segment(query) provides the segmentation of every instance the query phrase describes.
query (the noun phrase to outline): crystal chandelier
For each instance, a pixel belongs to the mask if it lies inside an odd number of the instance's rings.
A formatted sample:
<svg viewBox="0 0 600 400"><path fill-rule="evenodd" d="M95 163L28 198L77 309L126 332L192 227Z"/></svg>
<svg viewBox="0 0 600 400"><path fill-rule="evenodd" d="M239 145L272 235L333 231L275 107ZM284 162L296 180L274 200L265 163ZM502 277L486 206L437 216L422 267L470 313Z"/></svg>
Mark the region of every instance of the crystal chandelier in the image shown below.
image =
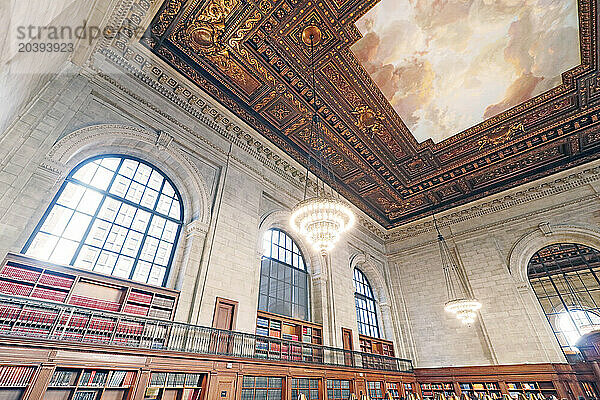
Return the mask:
<svg viewBox="0 0 600 400"><path fill-rule="evenodd" d="M302 235L318 250L324 253L332 249L342 233L350 229L354 222L354 215L350 208L332 191L326 194L324 181L319 189L319 177L317 181L315 195L307 198L307 191L309 183L309 171L307 167L304 192L304 199L293 208L290 223L293 229ZM334 173L327 166L327 160L323 158L321 147L325 143L319 126L319 122L316 92L314 58L314 46L319 44L321 40L321 30L312 24L303 30L302 37L303 42L310 46L311 56L312 84L312 101L314 110L311 122L309 142L315 137L316 148L319 154L315 161L321 173L326 174L335 183ZM309 165L310 163L310 150L309 152Z"/></svg>
<svg viewBox="0 0 600 400"><path fill-rule="evenodd" d="M461 279L459 269L451 254L447 244L439 229L435 216L433 216L434 225L437 232L443 271L444 273L448 300L445 304L444 310L456 315L456 317L465 324L471 324L476 320L477 312L481 307L481 303L468 293Z"/></svg>

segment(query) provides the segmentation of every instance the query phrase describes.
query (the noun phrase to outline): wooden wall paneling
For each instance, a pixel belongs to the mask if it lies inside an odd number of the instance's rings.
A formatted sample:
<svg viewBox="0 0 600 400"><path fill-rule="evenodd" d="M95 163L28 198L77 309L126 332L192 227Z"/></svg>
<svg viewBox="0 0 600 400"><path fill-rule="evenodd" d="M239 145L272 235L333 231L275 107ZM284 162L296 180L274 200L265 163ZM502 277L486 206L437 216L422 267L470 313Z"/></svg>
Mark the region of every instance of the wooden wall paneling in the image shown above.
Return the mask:
<svg viewBox="0 0 600 400"><path fill-rule="evenodd" d="M354 392L359 399L361 394L367 394L367 388L366 379L362 377L355 380L355 385L356 391Z"/></svg>
<svg viewBox="0 0 600 400"><path fill-rule="evenodd" d="M458 382L458 381L455 380L451 383L453 383L454 390L459 399L462 393L461 388L460 390L460 386Z"/></svg>
<svg viewBox="0 0 600 400"><path fill-rule="evenodd" d="M208 399L215 400L236 400L237 374L226 374L216 372L218 373L210 373L210 381L208 385Z"/></svg>
<svg viewBox="0 0 600 400"><path fill-rule="evenodd" d="M50 382L56 366L55 364L41 364L38 368L29 386L23 396L23 400L42 400L47 387Z"/></svg>
<svg viewBox="0 0 600 400"><path fill-rule="evenodd" d="M503 395L508 395L508 387L505 381L502 380L498 382L498 383L500 390Z"/></svg>
<svg viewBox="0 0 600 400"><path fill-rule="evenodd" d="M283 379L283 387L282 391L283 399L286 400L292 400L291 389L291 381L292 377L288 375Z"/></svg>
<svg viewBox="0 0 600 400"><path fill-rule="evenodd" d="M585 395L581 387L580 383L576 380L572 379L567 382L570 387L575 399L579 399L581 397L585 398Z"/></svg>
<svg viewBox="0 0 600 400"><path fill-rule="evenodd" d="M133 400L143 400L145 396L146 387L147 387L150 381L150 370L144 369L138 372L138 376L135 381L135 386L132 391L131 398Z"/></svg>

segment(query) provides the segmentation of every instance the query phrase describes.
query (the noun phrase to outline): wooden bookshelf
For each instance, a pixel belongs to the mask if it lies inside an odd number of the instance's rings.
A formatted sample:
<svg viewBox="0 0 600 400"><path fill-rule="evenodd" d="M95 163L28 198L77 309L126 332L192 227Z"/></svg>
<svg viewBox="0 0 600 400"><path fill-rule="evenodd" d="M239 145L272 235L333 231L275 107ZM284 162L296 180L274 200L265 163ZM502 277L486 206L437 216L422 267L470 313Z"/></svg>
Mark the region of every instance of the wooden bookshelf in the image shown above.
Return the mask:
<svg viewBox="0 0 600 400"><path fill-rule="evenodd" d="M136 371L128 370L84 369L58 368L54 372L42 399L46 400L127 400L130 390L135 383Z"/></svg>
<svg viewBox="0 0 600 400"><path fill-rule="evenodd" d="M441 394L447 397L456 395L454 388L453 382L437 382L435 383L421 383L420 386L422 397L425 400L433 400L439 398Z"/></svg>
<svg viewBox="0 0 600 400"><path fill-rule="evenodd" d="M459 382L459 386L462 394L466 395L470 399L483 399L487 395L494 399L502 399L502 393L499 384L496 382Z"/></svg>
<svg viewBox="0 0 600 400"><path fill-rule="evenodd" d="M0 293L68 304L95 309L170 320L174 318L179 292L174 290L134 282L129 280L70 267L44 262L18 254L9 253L4 260L0 267Z"/></svg>
<svg viewBox="0 0 600 400"><path fill-rule="evenodd" d="M204 395L207 382L207 375L199 373L152 372L150 376L150 380L144 394L144 399L149 400L202 400Z"/></svg>
<svg viewBox="0 0 600 400"><path fill-rule="evenodd" d="M32 366L21 366L7 365L5 366L0 366L0 400L20 400L22 397L27 387L30 383L35 372L36 368Z"/></svg>
<svg viewBox="0 0 600 400"><path fill-rule="evenodd" d="M598 398L598 391L597 391L595 382L589 381L580 381L580 384L583 391L587 400L597 400Z"/></svg>
<svg viewBox="0 0 600 400"><path fill-rule="evenodd" d="M509 395L515 399L522 399L523 397L528 400L544 400L550 398L558 398L558 393L552 381L532 381L530 382L508 382L506 383Z"/></svg>
<svg viewBox="0 0 600 400"><path fill-rule="evenodd" d="M394 347L392 342L385 340L371 337L363 335L359 335L360 351L366 353L377 354L391 357L395 357L394 352Z"/></svg>
<svg viewBox="0 0 600 400"><path fill-rule="evenodd" d="M260 311L257 313L256 332L257 335L265 336L282 339L294 342L298 342L316 345L322 345L322 327L317 324L285 317L265 312ZM286 359L290 358L296 361L302 360L307 361L317 361L323 357L318 349L304 348L292 345L288 349L288 344L283 344L262 342L258 341L256 348L256 354L267 356L269 353L271 356L281 354L282 359Z"/></svg>

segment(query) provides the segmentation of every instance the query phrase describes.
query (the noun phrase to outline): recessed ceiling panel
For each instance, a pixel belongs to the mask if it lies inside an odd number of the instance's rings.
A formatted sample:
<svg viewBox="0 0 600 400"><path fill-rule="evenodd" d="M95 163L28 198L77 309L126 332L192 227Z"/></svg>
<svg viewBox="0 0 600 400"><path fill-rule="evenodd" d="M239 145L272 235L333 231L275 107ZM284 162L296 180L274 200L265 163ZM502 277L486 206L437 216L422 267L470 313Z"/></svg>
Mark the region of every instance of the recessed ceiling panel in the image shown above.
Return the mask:
<svg viewBox="0 0 600 400"><path fill-rule="evenodd" d="M354 53L418 141L430 138L438 142L561 84L561 73L580 64L577 0L382 0L356 23L364 37L351 47Z"/></svg>

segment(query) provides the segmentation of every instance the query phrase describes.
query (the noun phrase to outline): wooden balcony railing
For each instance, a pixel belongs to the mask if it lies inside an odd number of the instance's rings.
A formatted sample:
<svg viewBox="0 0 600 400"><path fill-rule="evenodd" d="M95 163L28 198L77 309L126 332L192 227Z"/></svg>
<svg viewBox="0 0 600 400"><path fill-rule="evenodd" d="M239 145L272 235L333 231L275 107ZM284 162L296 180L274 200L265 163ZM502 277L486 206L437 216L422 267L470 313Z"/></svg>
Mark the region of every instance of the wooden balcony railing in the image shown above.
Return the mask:
<svg viewBox="0 0 600 400"><path fill-rule="evenodd" d="M208 355L218 355L237 358L269 360L401 372L412 372L412 360L351 351L276 338L218 329L146 317L140 317L45 301L4 295L0 295L0 336L62 341L67 342L184 352Z"/></svg>

